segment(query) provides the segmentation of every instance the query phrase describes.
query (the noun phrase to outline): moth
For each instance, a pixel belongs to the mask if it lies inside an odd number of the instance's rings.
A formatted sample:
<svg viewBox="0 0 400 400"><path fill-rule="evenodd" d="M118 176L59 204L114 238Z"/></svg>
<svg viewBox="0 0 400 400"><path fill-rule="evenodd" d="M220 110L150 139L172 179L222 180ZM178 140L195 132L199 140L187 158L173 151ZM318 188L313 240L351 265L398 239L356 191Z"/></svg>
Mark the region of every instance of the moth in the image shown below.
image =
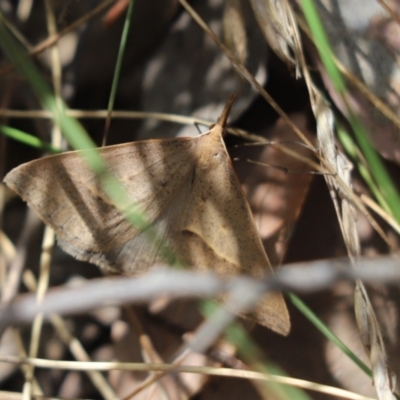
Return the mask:
<svg viewBox="0 0 400 400"><path fill-rule="evenodd" d="M118 179L132 202L143 211L152 229L161 240L161 244L167 244L184 264L197 270L211 270L223 277L231 277L242 273L262 280L273 271L254 223L250 208L234 170L223 140L226 122L233 100L227 104L218 121L209 131L193 138L189 137L140 141L100 148L100 153L112 174ZM105 271L129 275L141 274L156 264L165 262L159 245L154 245L144 229L139 229L126 220L102 189L97 176L86 165L82 150L50 156L26 163L12 170L5 178L5 183L23 198L45 223L54 229L59 244L65 251L78 259L96 264ZM285 336L290 330L289 315L281 293L269 293L262 298L253 316L257 322Z"/></svg>

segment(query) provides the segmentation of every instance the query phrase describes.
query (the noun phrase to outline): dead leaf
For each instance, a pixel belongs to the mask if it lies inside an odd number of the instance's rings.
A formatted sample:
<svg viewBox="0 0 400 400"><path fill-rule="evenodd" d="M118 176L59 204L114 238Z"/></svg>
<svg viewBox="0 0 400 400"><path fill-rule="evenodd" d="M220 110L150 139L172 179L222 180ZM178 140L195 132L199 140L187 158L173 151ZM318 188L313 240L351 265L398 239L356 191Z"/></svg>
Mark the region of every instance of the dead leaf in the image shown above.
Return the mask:
<svg viewBox="0 0 400 400"><path fill-rule="evenodd" d="M211 38L201 30L195 20L186 12L182 12L168 31L149 61L145 64L141 84L141 99L140 106L143 111L157 111L175 114L188 114L214 122L219 116L228 97L232 92L240 94L240 99L234 104L231 114L234 120L241 115L253 102L257 94L251 86L246 83L228 59L215 44ZM265 62L267 55L267 47L262 34L256 23L250 4L246 1L240 1L247 43L246 66L262 85L266 83L268 77ZM137 134L137 139L162 138L181 136L193 136L197 133L189 126L179 129L173 124L149 119L143 123ZM212 0L193 3L196 11L219 38L223 37L223 14L225 2ZM127 86L130 96L134 88Z"/></svg>
<svg viewBox="0 0 400 400"><path fill-rule="evenodd" d="M400 149L398 137L400 122L398 118L400 107L400 83L398 47L398 28L392 29L399 24L378 1L372 0L361 2L331 2L327 0L322 0L315 3L322 21L335 56L340 62L340 68L347 80L347 102L352 103L352 108L362 120L364 127L368 130L369 136L376 150L384 157L396 163L400 163ZM346 106L334 90L327 75L317 61L315 64L321 72L321 76L328 91L337 106L344 114L348 115ZM394 15L400 11L398 3L391 1L385 1L386 5L393 10ZM315 59L315 53L309 51L310 56Z"/></svg>
<svg viewBox="0 0 400 400"><path fill-rule="evenodd" d="M247 40L244 17L242 7L241 0L228 0L225 4L223 19L223 23L224 39L228 47L239 60L241 63L245 64L247 56Z"/></svg>
<svg viewBox="0 0 400 400"><path fill-rule="evenodd" d="M271 145L261 147L243 146L231 153L234 159L237 157L241 160L249 159L260 164L245 162L235 163L235 167L253 212L254 219L260 235L265 246L272 265L280 265L285 255L287 245L300 213L313 177L307 164L288 155ZM312 152L297 142L297 136L283 120L279 119L276 123L266 134L269 140L273 142L282 143L287 147L304 157L312 158ZM290 114L291 118L311 142L314 138L307 130L307 118L301 114ZM287 168L287 172L273 167L280 166Z"/></svg>
<svg viewBox="0 0 400 400"><path fill-rule="evenodd" d="M295 66L296 70L296 78L301 76L300 60L303 56L299 56L302 51L299 33L291 6L286 0L282 1L270 0L251 0L250 2L259 26L266 40L277 56L281 58L286 64Z"/></svg>

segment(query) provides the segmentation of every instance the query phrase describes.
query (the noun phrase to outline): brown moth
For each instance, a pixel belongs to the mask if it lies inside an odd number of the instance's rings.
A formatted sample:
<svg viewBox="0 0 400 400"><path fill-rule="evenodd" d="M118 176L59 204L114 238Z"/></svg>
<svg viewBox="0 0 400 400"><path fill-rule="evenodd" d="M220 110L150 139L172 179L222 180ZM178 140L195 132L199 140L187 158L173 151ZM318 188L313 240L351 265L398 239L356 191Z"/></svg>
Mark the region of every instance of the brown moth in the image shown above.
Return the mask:
<svg viewBox="0 0 400 400"><path fill-rule="evenodd" d="M224 128L233 100L227 104L217 124L211 130L196 137L139 141L99 149L110 171L121 183L132 202L145 212L146 217L159 238L166 242L184 264L199 270L211 269L223 277L228 277L243 273L261 279L273 272L254 223L251 211L233 168L223 140ZM73 151L36 160L17 167L6 176L5 183L16 192L36 211L43 221L55 230L59 244L67 252L78 259L94 263L106 271L132 275L144 272L154 265L164 261L158 246L152 244L145 232L133 227L117 209L103 192L96 176L87 166L82 155L84 151ZM289 315L281 293L271 293L261 299L253 317L261 324L285 336L290 330Z"/></svg>

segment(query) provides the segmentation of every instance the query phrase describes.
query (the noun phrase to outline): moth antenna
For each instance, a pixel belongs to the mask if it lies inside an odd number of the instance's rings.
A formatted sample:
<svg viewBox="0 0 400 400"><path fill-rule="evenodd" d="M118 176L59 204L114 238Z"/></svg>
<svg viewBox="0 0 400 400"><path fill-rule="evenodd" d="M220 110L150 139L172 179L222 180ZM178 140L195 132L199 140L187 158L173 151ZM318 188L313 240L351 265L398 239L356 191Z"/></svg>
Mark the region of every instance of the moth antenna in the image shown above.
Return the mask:
<svg viewBox="0 0 400 400"><path fill-rule="evenodd" d="M233 104L237 96L236 94L232 94L229 99L225 106L224 110L222 111L221 115L218 120L217 124L223 127L225 127L226 122L227 120Z"/></svg>

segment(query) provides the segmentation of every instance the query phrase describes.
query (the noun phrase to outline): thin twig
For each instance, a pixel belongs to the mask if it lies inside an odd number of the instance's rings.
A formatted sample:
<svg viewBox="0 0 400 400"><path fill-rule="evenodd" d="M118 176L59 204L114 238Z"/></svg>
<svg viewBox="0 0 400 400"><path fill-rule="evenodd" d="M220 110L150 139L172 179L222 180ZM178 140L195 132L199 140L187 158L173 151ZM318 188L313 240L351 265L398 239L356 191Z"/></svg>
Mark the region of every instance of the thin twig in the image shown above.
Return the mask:
<svg viewBox="0 0 400 400"><path fill-rule="evenodd" d="M55 312L61 315L80 313L110 304L117 305L132 303L146 303L159 297L160 293L173 299L178 298L208 298L217 296L221 293L230 292L233 287L243 284L247 285L251 279L247 277L236 277L229 280L223 279L211 273L198 273L191 271L181 271L165 269L152 271L142 277L132 278L124 277L95 279L78 288L60 287L49 290L42 304L36 304L32 295L23 294L7 309L0 311L0 320L2 324L26 322L31 322L35 315L42 311L46 317ZM361 279L366 282L385 282L392 283L400 281L399 259L394 257L381 257L374 259L360 258L358 262L359 268L356 272L349 269L350 262L348 258L316 261L307 264L303 263L293 264L282 267L278 270L275 277L270 277L263 282L265 291L276 290L280 291L313 292L327 288L339 281ZM254 281L255 288L260 285L260 281Z"/></svg>
<svg viewBox="0 0 400 400"><path fill-rule="evenodd" d="M185 365L177 366L166 364L123 363L115 362L93 362L89 363L69 361L62 361L38 359L29 359L13 356L5 356L0 356L0 361L17 364L29 364L39 368L65 369L79 371L91 369L100 371L123 370L143 372L160 371L172 371L180 373L195 373L215 376L255 380L260 380L288 385L305 389L319 392L354 400L374 400L370 398L338 388L298 379L246 370L235 369Z"/></svg>

